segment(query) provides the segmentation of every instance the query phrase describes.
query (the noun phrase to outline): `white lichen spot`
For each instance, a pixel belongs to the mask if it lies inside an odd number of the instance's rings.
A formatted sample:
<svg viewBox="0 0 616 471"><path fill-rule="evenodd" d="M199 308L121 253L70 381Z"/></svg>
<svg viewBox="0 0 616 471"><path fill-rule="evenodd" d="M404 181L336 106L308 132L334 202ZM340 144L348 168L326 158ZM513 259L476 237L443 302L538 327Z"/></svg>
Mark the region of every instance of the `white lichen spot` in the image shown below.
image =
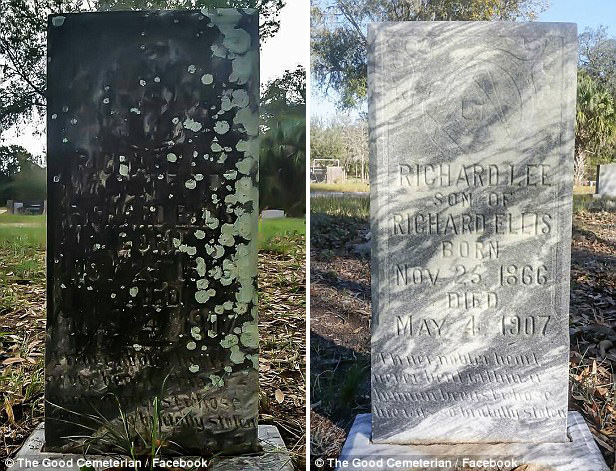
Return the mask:
<svg viewBox="0 0 616 471"><path fill-rule="evenodd" d="M233 180L237 178L237 176L238 172L235 170L228 170L228 171L224 173L224 177L229 180Z"/></svg>
<svg viewBox="0 0 616 471"><path fill-rule="evenodd" d="M224 134L228 132L230 128L229 123L225 121L217 121L214 127L215 132L218 134Z"/></svg>
<svg viewBox="0 0 616 471"><path fill-rule="evenodd" d="M119 161L121 162L125 162L126 160L126 156L122 155L119 156Z"/></svg>
<svg viewBox="0 0 616 471"><path fill-rule="evenodd" d="M176 162L177 160L177 155L173 153L168 153L166 157L169 162Z"/></svg>
<svg viewBox="0 0 616 471"><path fill-rule="evenodd" d="M178 117L174 117L172 120L173 125L174 124L178 124L180 120Z"/></svg>
<svg viewBox="0 0 616 471"><path fill-rule="evenodd" d="M232 246L235 244L235 240L233 236L234 226L231 224L224 223L221 228L221 234L218 240L219 243L224 246Z"/></svg>
<svg viewBox="0 0 616 471"><path fill-rule="evenodd" d="M191 341L187 343L186 348L191 351L196 349L197 346L195 342L193 341Z"/></svg>
<svg viewBox="0 0 616 471"><path fill-rule="evenodd" d="M215 387L222 387L224 386L224 382L223 380L220 376L214 375L210 375L209 377L212 382L212 385Z"/></svg>
<svg viewBox="0 0 616 471"><path fill-rule="evenodd" d="M213 338L215 338L217 335L216 331L212 330L208 330L208 337Z"/></svg>
<svg viewBox="0 0 616 471"><path fill-rule="evenodd" d="M187 73L194 74L196 71L196 66L194 64L190 64L192 65L189 65L187 71L189 72Z"/></svg>
<svg viewBox="0 0 616 471"><path fill-rule="evenodd" d="M111 299L115 299L117 295L115 294L117 293L111 293L110 295Z"/></svg>
<svg viewBox="0 0 616 471"><path fill-rule="evenodd" d="M196 281L196 286L198 290L204 290L208 288L209 286L209 281L205 278L201 278Z"/></svg>
<svg viewBox="0 0 616 471"><path fill-rule="evenodd" d="M196 230L195 232L195 236L196 238L201 240L205 238L206 235L204 231L200 230Z"/></svg>
<svg viewBox="0 0 616 471"><path fill-rule="evenodd" d="M196 269L198 274L202 277L205 276L207 270L205 262L203 258L201 257L197 257L196 260L197 265Z"/></svg>
<svg viewBox="0 0 616 471"><path fill-rule="evenodd" d="M254 348L258 348L258 327L256 323L251 322L247 322L242 325L242 333L240 336L240 341L245 347Z"/></svg>
<svg viewBox="0 0 616 471"><path fill-rule="evenodd" d="M190 256L192 256L196 255L196 247L187 245L186 244L182 244L179 246L179 250L182 252L186 253Z"/></svg>
<svg viewBox="0 0 616 471"><path fill-rule="evenodd" d="M192 364L191 364L188 369L191 373L197 373L199 370L200 369L198 365Z"/></svg>
<svg viewBox="0 0 616 471"><path fill-rule="evenodd" d="M141 345L135 343L134 345L133 343L133 347L135 351L139 351L143 348L142 347Z"/></svg>
<svg viewBox="0 0 616 471"><path fill-rule="evenodd" d="M211 74L204 74L201 78L201 82L205 85L209 85L213 83L213 75Z"/></svg>
<svg viewBox="0 0 616 471"><path fill-rule="evenodd" d="M196 326L195 326L191 328L191 336L195 337L193 336L200 334L201 330L200 327Z"/></svg>
<svg viewBox="0 0 616 471"><path fill-rule="evenodd" d="M206 351L207 350L207 346L203 345L201 348L202 351Z"/></svg>
<svg viewBox="0 0 616 471"><path fill-rule="evenodd" d="M70 121L71 124L76 125L78 122L79 121L75 118L72 118Z"/></svg>
<svg viewBox="0 0 616 471"><path fill-rule="evenodd" d="M248 157L241 160L236 163L236 167L240 173L241 173L245 175L249 175L255 167L256 162L252 157Z"/></svg>
<svg viewBox="0 0 616 471"><path fill-rule="evenodd" d="M103 103L106 104L108 104L110 101L111 100L107 97L103 99Z"/></svg>
<svg viewBox="0 0 616 471"><path fill-rule="evenodd" d="M214 310L216 314L222 314L224 311L224 309L222 305L219 305L215 306Z"/></svg>
<svg viewBox="0 0 616 471"><path fill-rule="evenodd" d="M138 293L139 290L138 287L132 287L129 289L129 293L131 297L136 297Z"/></svg>
<svg viewBox="0 0 616 471"><path fill-rule="evenodd" d="M202 129L202 124L190 118L187 118L183 123L184 128L191 130L194 132L197 132Z"/></svg>
<svg viewBox="0 0 616 471"><path fill-rule="evenodd" d="M179 248L181 244L181 240L177 238L173 238L172 241L172 243L175 248Z"/></svg>
<svg viewBox="0 0 616 471"><path fill-rule="evenodd" d="M244 353L240 351L239 346L235 346L231 347L231 350L230 361L235 364L239 364L243 363L245 359L245 355Z"/></svg>
<svg viewBox="0 0 616 471"><path fill-rule="evenodd" d="M130 109L130 112L135 114L140 115L141 113L141 112L138 108L134 108L134 107Z"/></svg>
<svg viewBox="0 0 616 471"><path fill-rule="evenodd" d="M195 299L197 302L202 304L207 302L210 298L216 294L216 290L209 288L211 289L205 290L200 290L195 292Z"/></svg>
<svg viewBox="0 0 616 471"><path fill-rule="evenodd" d="M157 76L153 78L154 82L159 83L161 79L159 79L161 78Z"/></svg>
<svg viewBox="0 0 616 471"><path fill-rule="evenodd" d="M185 186L186 188L191 190L196 188L196 182L194 179L190 179L185 182Z"/></svg>
<svg viewBox="0 0 616 471"><path fill-rule="evenodd" d="M216 245L214 249L214 251L213 258L217 259L221 258L224 254L224 247L223 247L220 245Z"/></svg>
<svg viewBox="0 0 616 471"><path fill-rule="evenodd" d="M224 339L220 341L220 345L224 348L230 348L239 344L239 340L237 335L231 334L227 334L224 338Z"/></svg>
<svg viewBox="0 0 616 471"><path fill-rule="evenodd" d="M57 113L56 115L55 113L51 115L51 119L53 120L57 119Z"/></svg>
<svg viewBox="0 0 616 471"><path fill-rule="evenodd" d="M238 108L242 108L247 107L250 101L248 94L246 90L242 89L232 91L232 104Z"/></svg>
<svg viewBox="0 0 616 471"><path fill-rule="evenodd" d="M198 173L198 174L195 175L195 180L198 181L202 181L204 177L203 174ZM195 165L194 161L193 163L193 167Z"/></svg>
<svg viewBox="0 0 616 471"><path fill-rule="evenodd" d="M66 138L63 138L62 142L64 143L68 143L69 142L68 138L64 137Z"/></svg>
<svg viewBox="0 0 616 471"><path fill-rule="evenodd" d="M129 172L129 168L128 165L124 164L120 164L119 169L119 171L120 175L124 176L128 176Z"/></svg>
<svg viewBox="0 0 616 471"><path fill-rule="evenodd" d="M146 81L142 79L139 81L139 83L141 86L145 86L146 85Z"/></svg>
<svg viewBox="0 0 616 471"><path fill-rule="evenodd" d="M225 372L230 373L232 372L232 367L230 366L225 366L224 368Z"/></svg>
<svg viewBox="0 0 616 471"><path fill-rule="evenodd" d="M213 142L211 145L211 150L214 152L220 152L222 151L222 147L216 142Z"/></svg>

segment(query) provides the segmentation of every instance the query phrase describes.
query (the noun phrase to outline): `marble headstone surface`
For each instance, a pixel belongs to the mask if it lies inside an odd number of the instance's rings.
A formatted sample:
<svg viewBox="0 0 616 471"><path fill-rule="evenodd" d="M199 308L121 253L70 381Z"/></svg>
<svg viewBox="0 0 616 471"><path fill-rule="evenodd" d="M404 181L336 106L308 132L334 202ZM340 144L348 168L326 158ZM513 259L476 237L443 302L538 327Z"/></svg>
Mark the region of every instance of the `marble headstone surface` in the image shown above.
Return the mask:
<svg viewBox="0 0 616 471"><path fill-rule="evenodd" d="M607 197L616 198L616 162L611 164L605 164L599 165L597 171L597 187L596 194Z"/></svg>
<svg viewBox="0 0 616 471"><path fill-rule="evenodd" d="M372 439L374 443L564 442L566 438L569 339L568 328L572 177L577 49L576 25L555 23L410 22L376 24L369 27L369 108L371 139L372 307Z"/></svg>
<svg viewBox="0 0 616 471"><path fill-rule="evenodd" d="M161 397L162 436L170 451L187 454L237 453L257 450L258 378L258 345L256 291L259 61L258 16L254 10L204 10L199 11L125 12L56 15L49 18L48 73L48 305L46 362L46 451L67 451L76 447L66 436L103 434L99 424L83 415L102 416L121 428L120 408L131 427L148 436L154 396ZM107 448L103 442L96 442L89 452Z"/></svg>

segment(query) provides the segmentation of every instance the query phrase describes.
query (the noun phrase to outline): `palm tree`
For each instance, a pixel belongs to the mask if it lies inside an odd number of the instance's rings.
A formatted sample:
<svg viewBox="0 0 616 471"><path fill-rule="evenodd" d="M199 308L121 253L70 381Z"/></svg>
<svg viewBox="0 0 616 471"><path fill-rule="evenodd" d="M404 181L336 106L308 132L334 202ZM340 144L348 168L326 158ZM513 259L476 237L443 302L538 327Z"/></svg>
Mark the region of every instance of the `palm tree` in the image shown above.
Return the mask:
<svg viewBox="0 0 616 471"><path fill-rule="evenodd" d="M589 155L599 155L608 143L616 137L616 107L613 98L609 92L603 89L588 75L584 71L580 71L578 75L577 103L575 133L575 144L574 177L576 184L581 184L585 176Z"/></svg>
<svg viewBox="0 0 616 471"><path fill-rule="evenodd" d="M306 121L304 116L298 115L287 115L275 120L269 120L270 127L264 135L261 143L260 164L260 208L283 208L290 216L302 216L305 212L305 170L306 154L305 150L306 128Z"/></svg>

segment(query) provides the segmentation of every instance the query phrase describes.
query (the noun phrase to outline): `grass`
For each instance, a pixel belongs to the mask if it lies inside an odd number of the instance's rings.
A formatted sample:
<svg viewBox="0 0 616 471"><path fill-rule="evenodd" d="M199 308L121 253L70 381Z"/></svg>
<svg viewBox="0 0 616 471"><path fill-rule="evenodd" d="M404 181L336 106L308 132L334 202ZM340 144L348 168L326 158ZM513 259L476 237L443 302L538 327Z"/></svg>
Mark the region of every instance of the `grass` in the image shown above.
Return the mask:
<svg viewBox="0 0 616 471"><path fill-rule="evenodd" d="M575 185L573 191L574 195L593 194L595 193L596 187L592 186Z"/></svg>
<svg viewBox="0 0 616 471"><path fill-rule="evenodd" d="M298 244L305 244L306 226L305 218L280 218L278 219L260 219L259 224L259 250L271 251L278 253L287 254L291 252L295 252L298 248Z"/></svg>
<svg viewBox="0 0 616 471"><path fill-rule="evenodd" d="M39 215L28 216L20 215L14 215L5 213L0 215L0 248L18 251L22 251L26 249L41 249L45 247L46 243L46 232L45 215Z"/></svg>
<svg viewBox="0 0 616 471"><path fill-rule="evenodd" d="M366 181L362 183L360 180L355 180L353 181L348 181L344 183L310 183L310 191L329 192L369 192L369 185Z"/></svg>
<svg viewBox="0 0 616 471"><path fill-rule="evenodd" d="M599 211L616 212L616 199L603 197L601 198L596 198L591 194L573 194L573 212L577 213L582 211L601 212Z"/></svg>
<svg viewBox="0 0 616 471"><path fill-rule="evenodd" d="M310 205L310 209L311 213L322 213L334 216L339 216L363 219L369 219L369 198L363 197L336 197L321 196L311 198Z"/></svg>

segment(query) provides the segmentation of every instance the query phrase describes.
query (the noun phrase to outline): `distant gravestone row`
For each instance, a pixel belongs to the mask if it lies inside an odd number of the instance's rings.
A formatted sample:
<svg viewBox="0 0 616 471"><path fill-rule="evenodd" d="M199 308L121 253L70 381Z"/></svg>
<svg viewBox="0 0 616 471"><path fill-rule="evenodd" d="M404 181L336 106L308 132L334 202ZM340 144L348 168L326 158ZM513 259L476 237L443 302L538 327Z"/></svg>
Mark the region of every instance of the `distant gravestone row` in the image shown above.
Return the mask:
<svg viewBox="0 0 616 471"><path fill-rule="evenodd" d="M47 200L23 201L11 200L7 200L6 205L8 214L22 214L27 215L46 214L47 210Z"/></svg>

